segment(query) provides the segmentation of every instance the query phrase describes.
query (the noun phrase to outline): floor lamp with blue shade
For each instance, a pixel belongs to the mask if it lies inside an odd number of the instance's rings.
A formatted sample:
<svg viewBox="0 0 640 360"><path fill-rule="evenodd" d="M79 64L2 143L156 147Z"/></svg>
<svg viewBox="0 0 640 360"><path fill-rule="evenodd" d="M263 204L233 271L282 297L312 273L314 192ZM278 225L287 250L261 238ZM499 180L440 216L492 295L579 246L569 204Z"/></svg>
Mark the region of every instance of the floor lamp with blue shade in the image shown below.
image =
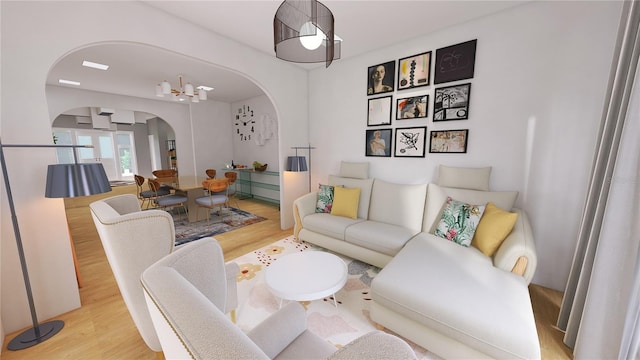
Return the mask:
<svg viewBox="0 0 640 360"><path fill-rule="evenodd" d="M23 246L8 175L4 153L4 148L74 148L74 164L56 164L48 166L45 194L46 198L60 198L92 195L111 191L111 186L101 163L78 163L75 148L90 148L94 146L78 145L40 145L18 144L4 144L0 142L0 160L7 197L10 209L13 227L32 320L33 327L26 330L15 337L10 341L7 348L11 350L21 350L40 343L54 336L64 327L64 321L55 320L42 323L38 322L26 264Z"/></svg>

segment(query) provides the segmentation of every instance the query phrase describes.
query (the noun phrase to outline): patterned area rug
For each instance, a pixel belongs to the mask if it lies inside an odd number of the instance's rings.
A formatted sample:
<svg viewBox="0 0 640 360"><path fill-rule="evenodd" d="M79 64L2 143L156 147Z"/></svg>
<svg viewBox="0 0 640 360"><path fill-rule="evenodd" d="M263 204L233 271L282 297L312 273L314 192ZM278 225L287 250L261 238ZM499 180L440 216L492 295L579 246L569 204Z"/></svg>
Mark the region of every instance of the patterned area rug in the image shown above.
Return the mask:
<svg viewBox="0 0 640 360"><path fill-rule="evenodd" d="M369 307L371 299L369 295L369 290L371 282L380 269L362 262L339 255L347 264L349 275L346 285L336 294L337 308L333 302L333 296L318 300L302 303L307 308L308 320L308 329L338 348L367 333L376 330L375 323L369 318ZM279 309L280 300L272 295L264 281L264 271L272 263L281 257L295 252L306 251L328 251L310 244L294 242L293 235L267 246L233 260L240 266L241 271L237 278L238 282L238 296L239 306L237 310L237 325L245 332L250 330L271 314ZM414 350L418 359L440 359L436 355L405 339Z"/></svg>
<svg viewBox="0 0 640 360"><path fill-rule="evenodd" d="M212 236L237 229L266 220L265 218L256 215L233 207L223 208L223 212L219 215L213 210L208 223L203 210L200 216L205 218L197 222L189 223L183 212L178 213L175 209L172 214L176 231L176 246L181 245L200 238Z"/></svg>

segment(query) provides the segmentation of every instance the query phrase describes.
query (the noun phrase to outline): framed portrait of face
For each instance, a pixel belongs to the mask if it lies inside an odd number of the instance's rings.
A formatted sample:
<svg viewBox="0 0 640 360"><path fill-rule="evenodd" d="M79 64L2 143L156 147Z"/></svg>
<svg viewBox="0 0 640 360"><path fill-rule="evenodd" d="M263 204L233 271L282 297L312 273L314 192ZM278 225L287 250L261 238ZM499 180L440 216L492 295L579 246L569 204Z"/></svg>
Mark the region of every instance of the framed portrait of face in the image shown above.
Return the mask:
<svg viewBox="0 0 640 360"><path fill-rule="evenodd" d="M391 157L392 135L392 129L376 129L374 130L366 130L365 152L365 156L384 157Z"/></svg>
<svg viewBox="0 0 640 360"><path fill-rule="evenodd" d="M398 63L398 90L408 89L418 87L430 85L431 51L400 59Z"/></svg>
<svg viewBox="0 0 640 360"><path fill-rule="evenodd" d="M394 91L395 77L395 61L390 61L388 62L368 67L367 90L367 95L372 95L385 93Z"/></svg>

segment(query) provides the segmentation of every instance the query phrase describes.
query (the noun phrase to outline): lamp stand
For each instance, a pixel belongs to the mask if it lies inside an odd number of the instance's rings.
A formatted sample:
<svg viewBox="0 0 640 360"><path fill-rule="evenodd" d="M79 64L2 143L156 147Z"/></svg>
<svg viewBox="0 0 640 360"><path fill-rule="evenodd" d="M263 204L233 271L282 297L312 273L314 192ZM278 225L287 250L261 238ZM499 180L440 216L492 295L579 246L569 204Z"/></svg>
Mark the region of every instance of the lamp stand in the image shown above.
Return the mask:
<svg viewBox="0 0 640 360"><path fill-rule="evenodd" d="M314 149L315 149L315 147L311 147L310 143L308 146L304 147L293 147L291 148L296 150L296 158L297 156L297 150L300 149L305 149L309 151L309 163L308 167L309 171L309 192L311 192L311 150Z"/></svg>
<svg viewBox="0 0 640 360"><path fill-rule="evenodd" d="M4 148L0 141L0 161L3 174L5 188L10 209L14 232L25 285L33 324L33 327L21 333L10 341L7 348L10 350L19 350L30 347L48 339L60 331L64 327L64 322L57 320L39 324L36 315L34 302L28 274L25 257L12 194L7 172L6 164L4 154Z"/></svg>
<svg viewBox="0 0 640 360"><path fill-rule="evenodd" d="M64 326L64 322L59 320L54 320L39 324L35 308L22 241L16 213L4 155L4 147L10 147L31 148L35 147L40 148L67 148L92 147L83 145L3 145L0 140L0 162L12 221L17 247L20 262L33 325L32 327L24 331L12 339L6 347L10 350L21 350L38 344L52 337L62 330ZM74 152L74 157L77 164L77 159Z"/></svg>

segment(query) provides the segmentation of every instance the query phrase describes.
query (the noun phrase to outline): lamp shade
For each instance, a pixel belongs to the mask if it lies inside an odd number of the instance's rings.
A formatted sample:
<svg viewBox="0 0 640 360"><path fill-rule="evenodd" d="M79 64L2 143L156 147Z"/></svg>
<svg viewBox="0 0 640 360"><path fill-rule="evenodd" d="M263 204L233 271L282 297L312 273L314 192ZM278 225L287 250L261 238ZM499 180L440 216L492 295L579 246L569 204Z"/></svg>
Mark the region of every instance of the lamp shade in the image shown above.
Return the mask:
<svg viewBox="0 0 640 360"><path fill-rule="evenodd" d="M287 162L286 171L300 172L307 171L308 171L306 160L307 159L303 156L290 156L287 158Z"/></svg>
<svg viewBox="0 0 640 360"><path fill-rule="evenodd" d="M63 198L93 195L111 191L109 180L101 163L88 163L86 164L56 164L48 166L45 197L50 198Z"/></svg>
<svg viewBox="0 0 640 360"><path fill-rule="evenodd" d="M316 0L285 0L278 8L274 18L274 46L276 57L284 60L301 63L308 63L325 62L327 68L335 59L341 58L341 41L335 38L334 29L334 17L330 10L323 4ZM302 41L306 44L308 40L312 40L307 38L315 38L321 42L317 45L303 45Z"/></svg>

